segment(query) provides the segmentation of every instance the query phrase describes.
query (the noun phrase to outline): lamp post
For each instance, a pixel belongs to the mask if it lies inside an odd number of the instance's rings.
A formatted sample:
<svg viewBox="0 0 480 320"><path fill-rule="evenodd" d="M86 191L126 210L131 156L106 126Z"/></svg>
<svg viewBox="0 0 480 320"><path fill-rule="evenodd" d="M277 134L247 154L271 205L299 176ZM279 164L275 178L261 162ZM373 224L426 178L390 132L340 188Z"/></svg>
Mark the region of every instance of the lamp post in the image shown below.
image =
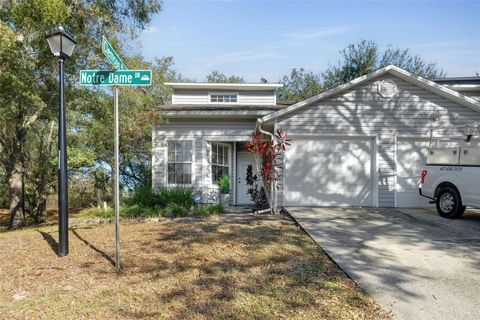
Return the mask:
<svg viewBox="0 0 480 320"><path fill-rule="evenodd" d="M62 257L68 255L68 178L67 163L66 140L66 113L64 99L64 60L71 57L76 43L72 36L67 33L61 25L54 32L46 36L50 49L55 57L58 57L59 69L59 101L60 105L59 112L58 150L58 186L59 242L58 254Z"/></svg>

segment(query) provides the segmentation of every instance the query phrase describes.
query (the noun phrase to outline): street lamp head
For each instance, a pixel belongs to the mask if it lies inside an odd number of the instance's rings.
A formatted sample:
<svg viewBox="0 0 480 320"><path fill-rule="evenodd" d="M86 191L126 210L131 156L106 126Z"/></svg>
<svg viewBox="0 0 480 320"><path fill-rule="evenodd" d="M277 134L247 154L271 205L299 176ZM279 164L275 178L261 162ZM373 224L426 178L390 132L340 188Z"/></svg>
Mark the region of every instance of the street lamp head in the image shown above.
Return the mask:
<svg viewBox="0 0 480 320"><path fill-rule="evenodd" d="M58 26L58 28L53 32L46 36L50 49L54 56L59 57L66 58L70 58L73 52L76 42L73 37L68 34L62 26Z"/></svg>

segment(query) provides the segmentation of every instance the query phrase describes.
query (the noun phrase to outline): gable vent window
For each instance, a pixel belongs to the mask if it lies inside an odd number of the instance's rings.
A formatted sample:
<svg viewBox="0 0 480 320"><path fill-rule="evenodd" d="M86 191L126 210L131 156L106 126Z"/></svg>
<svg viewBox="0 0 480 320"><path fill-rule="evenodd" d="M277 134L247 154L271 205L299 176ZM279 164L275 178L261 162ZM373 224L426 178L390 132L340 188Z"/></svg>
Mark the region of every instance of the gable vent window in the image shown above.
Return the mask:
<svg viewBox="0 0 480 320"><path fill-rule="evenodd" d="M210 102L213 103L237 103L238 99L238 95L236 94L211 94L210 97Z"/></svg>

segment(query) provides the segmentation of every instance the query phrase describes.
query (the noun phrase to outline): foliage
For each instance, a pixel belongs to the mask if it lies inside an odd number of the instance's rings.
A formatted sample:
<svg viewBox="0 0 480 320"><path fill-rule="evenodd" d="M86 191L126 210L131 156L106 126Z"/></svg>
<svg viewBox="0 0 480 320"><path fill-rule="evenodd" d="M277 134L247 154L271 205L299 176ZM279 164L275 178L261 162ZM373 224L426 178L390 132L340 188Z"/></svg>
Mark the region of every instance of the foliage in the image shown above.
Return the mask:
<svg viewBox="0 0 480 320"><path fill-rule="evenodd" d="M189 187L184 187L178 186L176 187L162 188L157 191L153 191L151 187L145 186L146 187L141 187L135 190L131 196L125 198L123 201L126 207L133 206L144 208L151 208L155 209L164 208L173 205L182 207L187 211L191 209L195 204L194 198L196 194L195 188Z"/></svg>
<svg viewBox="0 0 480 320"><path fill-rule="evenodd" d="M280 101L287 102L297 102L308 98L318 94L323 91L322 79L320 75L313 72L308 72L301 68L298 69L294 68L289 75L285 75L282 80L283 84L283 87L279 89L277 93Z"/></svg>
<svg viewBox="0 0 480 320"><path fill-rule="evenodd" d="M230 183L229 176L226 174L222 176L219 181L220 190L221 194L228 194L230 191Z"/></svg>
<svg viewBox="0 0 480 320"><path fill-rule="evenodd" d="M259 189L259 184L260 182L257 175L253 173L253 169L252 165L247 165L246 178L247 185L249 186L247 191L250 196L251 201L253 201L256 208L259 209L264 209L268 207L268 201L265 193L264 188L260 187Z"/></svg>
<svg viewBox="0 0 480 320"><path fill-rule="evenodd" d="M128 41L138 35L138 30L143 30L150 21L153 15L161 10L160 2L156 0L136 1L112 1L108 0L84 1L41 0L0 1L0 162L9 185L10 218L10 227L14 228L22 226L24 222L21 202L21 174L26 168L28 172L36 172L27 177L26 181L32 191L30 206L41 215L45 215L44 200L55 182L55 163L56 153L49 148L37 148L50 144L48 132L41 132L41 128L48 127L51 121L56 120L58 107L57 62L52 55L45 39L45 31L58 24L63 24L74 36L78 44L72 57L65 65L69 139L70 163L75 166L99 166L92 152L102 148L85 148L73 137L84 132L85 127L77 126L77 119L92 119L92 115L97 111L105 112L112 103L102 98L102 90L97 89L98 97L92 93L96 89L90 90L77 87L75 83L79 69L107 69L107 61L103 56L99 45L102 35L107 36L122 56L126 56ZM112 120L102 122L103 128L111 128ZM97 146L102 144L101 135L95 137ZM142 101L141 106L150 106ZM84 174L84 167L79 174Z"/></svg>
<svg viewBox="0 0 480 320"><path fill-rule="evenodd" d="M254 154L255 173L260 175L263 189L267 199L269 207L272 212L276 212L273 187L278 189L278 184L280 180L280 173L279 171L282 167L282 162L283 155L290 143L286 132L282 130L277 130L276 134L266 137L265 135L258 131L253 132L250 140L246 144L246 150Z"/></svg>
<svg viewBox="0 0 480 320"><path fill-rule="evenodd" d="M172 218L178 217L182 217L187 215L188 214L188 210L183 206L179 204L175 203L170 203L167 207L167 216L174 217Z"/></svg>
<svg viewBox="0 0 480 320"><path fill-rule="evenodd" d="M121 216L129 218L146 217L162 216L166 213L164 208L154 207L146 207L138 205L133 205L131 206L126 206L121 208L121 213L120 211Z"/></svg>
<svg viewBox="0 0 480 320"><path fill-rule="evenodd" d="M182 187L178 186L176 187L163 188L159 190L159 195L167 205L173 204L181 206L187 210L191 209L195 204L194 198L197 193L193 187Z"/></svg>
<svg viewBox="0 0 480 320"><path fill-rule="evenodd" d="M123 200L123 203L127 206L136 206L148 208L165 207L167 203L165 198L158 193L153 191L151 187L145 186L134 190L133 194Z"/></svg>
<svg viewBox="0 0 480 320"><path fill-rule="evenodd" d="M125 206L120 209L120 216L127 218L150 217L164 216L166 211L164 208L156 208L158 207L151 208L135 205ZM80 212L76 217L80 217L85 218L89 217L106 218L115 218L115 213L114 209L110 209L105 210L101 209L85 209Z"/></svg>
<svg viewBox="0 0 480 320"><path fill-rule="evenodd" d="M210 204L208 205L199 207L198 209L193 212L193 215L200 216L206 216L216 214L221 214L225 212L225 207L221 204Z"/></svg>
<svg viewBox="0 0 480 320"><path fill-rule="evenodd" d="M208 75L207 76L207 82L214 83L244 83L245 81L242 77L234 75L227 76L224 74L218 71L213 71Z"/></svg>
<svg viewBox="0 0 480 320"><path fill-rule="evenodd" d="M359 42L350 44L340 52L342 59L337 66L331 66L322 73L324 89L329 89L350 81L356 78L367 74L391 64L395 65L416 75L426 78L437 78L444 77L445 73L441 70L438 70L435 63L428 63L424 61L417 55L412 56L408 49L402 49L389 47L382 53L374 41L363 40Z"/></svg>
<svg viewBox="0 0 480 320"><path fill-rule="evenodd" d="M293 103L312 97L322 92L389 65L394 65L406 70L416 75L426 78L440 78L445 76L443 70L437 68L436 63L426 62L418 55L412 55L408 49L395 48L390 46L382 52L374 41L363 40L357 43L352 43L348 45L340 51L341 59L336 66L330 66L322 72L308 72L301 68L293 68L289 75L283 76L282 81L284 86L278 90L278 94L279 100L284 102Z"/></svg>

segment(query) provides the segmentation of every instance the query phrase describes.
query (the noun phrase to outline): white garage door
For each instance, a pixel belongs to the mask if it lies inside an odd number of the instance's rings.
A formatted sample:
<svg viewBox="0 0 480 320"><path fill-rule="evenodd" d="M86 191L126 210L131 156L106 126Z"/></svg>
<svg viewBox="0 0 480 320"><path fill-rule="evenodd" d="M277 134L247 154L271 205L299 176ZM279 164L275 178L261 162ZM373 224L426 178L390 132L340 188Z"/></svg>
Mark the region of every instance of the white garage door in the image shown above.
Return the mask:
<svg viewBox="0 0 480 320"><path fill-rule="evenodd" d="M432 206L428 204L429 200L419 195L419 184L421 171L426 162L429 144L428 140L398 139L397 144L397 183L396 187L397 207L423 207Z"/></svg>
<svg viewBox="0 0 480 320"><path fill-rule="evenodd" d="M373 140L368 138L351 139L307 138L309 139L292 137L292 144L286 153L285 198L286 206L371 206L373 201L372 190L373 185L372 176L372 146Z"/></svg>

